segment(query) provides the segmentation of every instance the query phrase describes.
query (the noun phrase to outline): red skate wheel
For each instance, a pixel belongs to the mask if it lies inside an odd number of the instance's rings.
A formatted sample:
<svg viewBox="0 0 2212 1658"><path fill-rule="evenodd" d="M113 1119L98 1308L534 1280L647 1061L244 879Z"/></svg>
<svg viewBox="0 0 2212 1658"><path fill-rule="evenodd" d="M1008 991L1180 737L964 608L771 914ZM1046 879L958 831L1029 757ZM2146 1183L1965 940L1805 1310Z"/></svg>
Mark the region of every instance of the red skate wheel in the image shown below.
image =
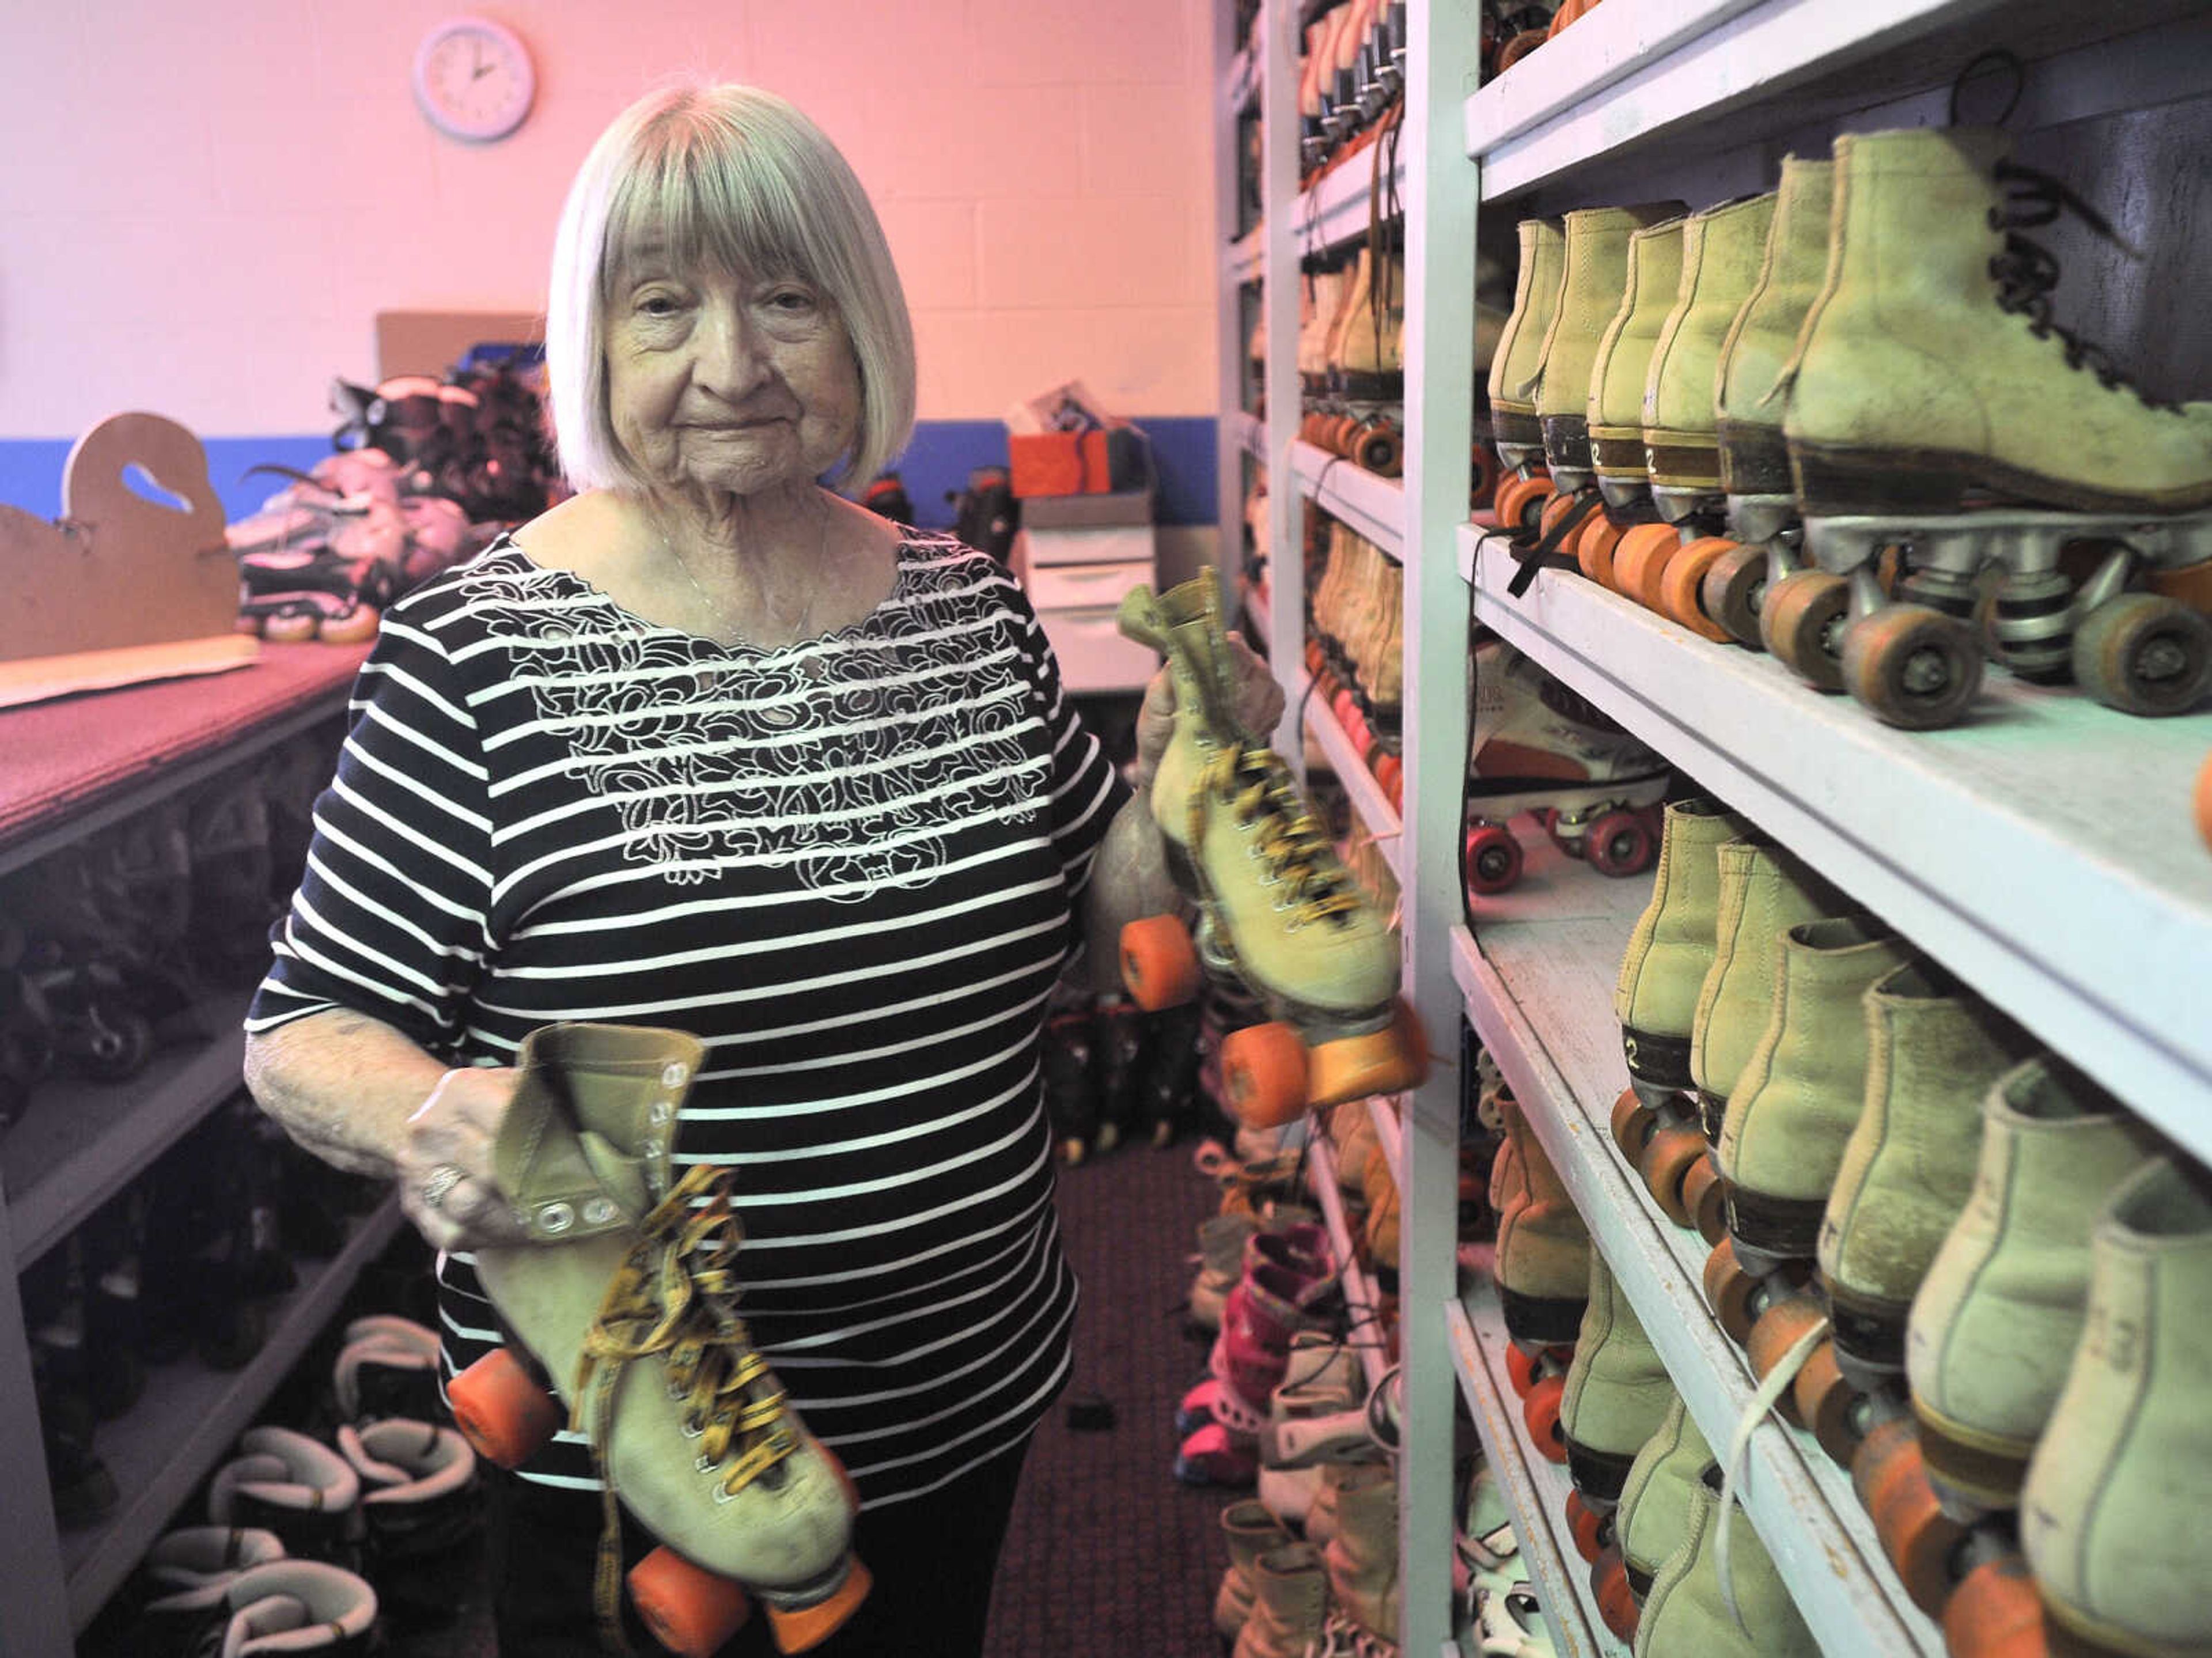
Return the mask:
<svg viewBox="0 0 2212 1658"><path fill-rule="evenodd" d="M1844 577L1820 570L1801 570L1768 586L1760 612L1761 638L1766 650L1809 683L1826 691L1840 691L1844 687L1839 636L1850 607L1849 585Z"/></svg>
<svg viewBox="0 0 2212 1658"><path fill-rule="evenodd" d="M1658 1114L1641 1100L1632 1089L1625 1089L1617 1099L1611 1113L1610 1127L1614 1142L1632 1166L1637 1165L1659 1125Z"/></svg>
<svg viewBox="0 0 2212 1658"><path fill-rule="evenodd" d="M1656 612L1662 612L1661 582L1668 564L1682 547L1680 535L1673 525L1655 523L1635 525L1625 533L1615 550L1613 565L1617 591Z"/></svg>
<svg viewBox="0 0 2212 1658"><path fill-rule="evenodd" d="M1608 1631L1623 1643L1632 1643L1639 1619L1639 1611L1620 1549L1616 1546L1605 1550L1591 1568L1591 1583L1601 1619Z"/></svg>
<svg viewBox="0 0 2212 1658"><path fill-rule="evenodd" d="M750 1600L742 1587L733 1581L707 1570L664 1546L647 1555L627 1576L632 1602L655 1640L679 1658L709 1658L745 1624L750 1613Z"/></svg>
<svg viewBox="0 0 2212 1658"><path fill-rule="evenodd" d="M1316 640L1309 637L1305 642L1304 658L1307 671L1317 679L1326 669L1326 657L1322 647Z"/></svg>
<svg viewBox="0 0 2212 1658"><path fill-rule="evenodd" d="M1723 1332L1740 1347L1746 1345L1757 1321L1761 1297L1761 1280L1748 1272L1736 1257L1732 1240L1724 1236L1713 1248L1701 1274L1705 1297Z"/></svg>
<svg viewBox="0 0 2212 1658"><path fill-rule="evenodd" d="M1823 1341L1808 1359L1791 1386L1801 1419L1838 1467L1850 1467L1863 1436L1859 1422L1858 1396L1842 1376L1831 1341Z"/></svg>
<svg viewBox="0 0 2212 1658"><path fill-rule="evenodd" d="M1394 761L1394 768L1386 778L1381 778L1385 794L1393 810L1402 816L1402 773Z"/></svg>
<svg viewBox="0 0 2212 1658"><path fill-rule="evenodd" d="M1224 1039L1219 1054L1231 1111L1245 1127L1263 1130L1293 1121L1304 1113L1309 1103L1308 1051L1297 1031L1288 1023L1273 1021L1237 1030Z"/></svg>
<svg viewBox="0 0 2212 1658"><path fill-rule="evenodd" d="M1356 700L1351 688L1340 688L1331 700L1330 710L1340 729L1349 733L1357 712Z"/></svg>
<svg viewBox="0 0 2212 1658"><path fill-rule="evenodd" d="M1507 1370L1509 1382L1517 1398L1525 1400L1541 1373L1541 1357L1516 1343L1509 1343L1507 1352Z"/></svg>
<svg viewBox="0 0 2212 1658"><path fill-rule="evenodd" d="M1578 567L1587 578L1610 590L1617 590L1613 558L1626 531L1601 514L1591 519L1576 544L1576 556Z"/></svg>
<svg viewBox="0 0 2212 1658"><path fill-rule="evenodd" d="M1966 1529L1944 1514L1928 1480L1915 1421L1909 1416L1898 1416L1877 1424L1863 1442L1852 1463L1853 1485L1873 1521L1888 1558L1917 1606L1931 1618L1940 1618L1952 1589L1950 1564Z"/></svg>
<svg viewBox="0 0 2212 1658"><path fill-rule="evenodd" d="M792 1654L811 1650L848 1622L872 1588L871 1576L857 1558L850 1563L845 1580L830 1597L806 1606L787 1608L770 1604L767 1606L769 1621L779 1653Z"/></svg>
<svg viewBox="0 0 2212 1658"><path fill-rule="evenodd" d="M1388 794L1398 783L1402 774L1402 760L1400 756L1385 751L1376 751L1371 756L1370 770L1378 786Z"/></svg>
<svg viewBox="0 0 2212 1658"><path fill-rule="evenodd" d="M1550 1373L1538 1379L1523 1401L1523 1419L1539 1455L1553 1463L1565 1464L1568 1455L1561 1418L1565 1376Z"/></svg>
<svg viewBox="0 0 2212 1658"><path fill-rule="evenodd" d="M1659 582L1662 611L1692 631L1717 642L1726 642L1730 636L1727 629L1705 613L1701 604L1703 579L1721 556L1736 544L1723 538L1707 537L1691 542L1669 561Z"/></svg>
<svg viewBox="0 0 2212 1658"><path fill-rule="evenodd" d="M1936 730L1954 724L1972 701L1982 682L1983 653L1972 629L1957 619L1923 605L1897 603L1850 623L1841 632L1842 674L1850 695L1887 724L1909 730ZM2212 624L2206 624L2207 639L2212 639Z"/></svg>
<svg viewBox="0 0 2212 1658"><path fill-rule="evenodd" d="M1754 1376L1763 1382L1806 1333L1824 1321L1826 1312L1814 1296L1802 1291L1770 1301L1764 1309L1757 1311L1743 1344ZM1795 1427L1809 1425L1801 1409L1796 1383L1777 1400L1777 1411ZM1847 1414L1850 1400L1847 1389L1840 1403ZM1815 1360L1829 1351L1826 1343L1813 1357Z"/></svg>
<svg viewBox="0 0 2212 1658"><path fill-rule="evenodd" d="M1710 1146L1706 1157L1685 1174L1682 1187L1684 1206L1697 1230L1708 1243L1717 1244L1727 1237L1725 1190Z"/></svg>
<svg viewBox="0 0 2212 1658"><path fill-rule="evenodd" d="M1702 1134L1694 1129L1664 1124L1655 1132L1638 1161L1639 1174L1664 1214L1678 1226L1691 1227L1693 1220L1684 1192L1685 1183L1692 1169L1705 1157L1707 1147Z"/></svg>
<svg viewBox="0 0 2212 1658"><path fill-rule="evenodd" d="M1488 896L1508 891L1520 878L1523 867L1523 854L1516 837L1504 825L1481 823L1468 831L1466 847L1466 864L1470 890Z"/></svg>
<svg viewBox="0 0 2212 1658"><path fill-rule="evenodd" d="M1124 925L1120 940L1123 980L1133 999L1148 1012L1188 1004L1199 995L1203 976L1194 944L1180 920L1171 914L1142 918Z"/></svg>
<svg viewBox="0 0 2212 1658"><path fill-rule="evenodd" d="M1527 477L1516 477L1503 486L1498 495L1496 514L1500 527L1516 533L1529 533L1534 531L1543 503L1551 498L1553 491L1548 474L1540 473Z"/></svg>
<svg viewBox="0 0 2212 1658"><path fill-rule="evenodd" d="M1974 1565L1957 1585L1944 1607L1942 1620L1949 1658L2048 1658L2054 1649L2042 1600L2024 1557L2014 1552Z"/></svg>
<svg viewBox="0 0 2212 1658"><path fill-rule="evenodd" d="M1472 450L1470 500L1470 513L1480 513L1492 506L1498 484L1498 466L1493 452L1486 446L1476 445Z"/></svg>
<svg viewBox="0 0 2212 1658"><path fill-rule="evenodd" d="M1769 557L1765 545L1732 544L1706 570L1699 598L1701 610L1721 626L1735 641L1755 650L1763 647L1759 632L1759 607L1765 586Z"/></svg>
<svg viewBox="0 0 2212 1658"><path fill-rule="evenodd" d="M1595 1564L1611 1539L1613 1515L1591 1508L1578 1489L1569 1492L1564 1510L1577 1551L1585 1561Z"/></svg>
<svg viewBox="0 0 2212 1658"><path fill-rule="evenodd" d="M1609 877L1622 878L1637 875L1650 868L1656 856L1656 841L1646 817L1631 811L1613 811L1604 813L1589 825L1583 838L1583 855L1593 868Z"/></svg>
<svg viewBox="0 0 2212 1658"><path fill-rule="evenodd" d="M485 1355L455 1376L447 1391L455 1424L478 1453L502 1467L517 1467L553 1439L567 1419L559 1401L504 1347Z"/></svg>

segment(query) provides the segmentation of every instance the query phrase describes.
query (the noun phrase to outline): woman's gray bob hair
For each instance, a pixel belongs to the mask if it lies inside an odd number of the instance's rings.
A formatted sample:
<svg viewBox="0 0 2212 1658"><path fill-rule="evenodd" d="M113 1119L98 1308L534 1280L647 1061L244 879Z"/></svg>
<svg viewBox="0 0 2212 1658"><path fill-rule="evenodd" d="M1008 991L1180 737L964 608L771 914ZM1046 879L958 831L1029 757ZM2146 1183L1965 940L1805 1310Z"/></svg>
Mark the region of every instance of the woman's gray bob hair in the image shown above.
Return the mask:
<svg viewBox="0 0 2212 1658"><path fill-rule="evenodd" d="M647 241L660 245L679 269L734 270L798 277L834 304L854 350L864 397L854 440L832 480L841 484L871 481L908 442L915 416L915 374L911 320L880 224L854 173L829 139L794 106L769 92L738 85L685 85L657 91L632 104L599 137L573 182L556 232L547 308L547 371L561 468L574 489L644 487L646 482L614 434L607 407L604 320L624 256Z"/></svg>

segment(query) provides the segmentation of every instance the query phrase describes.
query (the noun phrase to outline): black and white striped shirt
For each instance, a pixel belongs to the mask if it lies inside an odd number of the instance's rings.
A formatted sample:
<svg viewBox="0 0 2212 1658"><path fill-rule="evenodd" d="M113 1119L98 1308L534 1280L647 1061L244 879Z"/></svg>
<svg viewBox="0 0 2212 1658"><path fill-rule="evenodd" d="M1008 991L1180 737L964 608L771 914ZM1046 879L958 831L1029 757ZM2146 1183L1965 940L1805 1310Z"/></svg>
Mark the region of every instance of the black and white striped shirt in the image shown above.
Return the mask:
<svg viewBox="0 0 2212 1658"><path fill-rule="evenodd" d="M1040 1108L1038 1045L1044 999L1073 939L1074 901L1125 787L1060 694L1055 663L1024 596L997 565L947 537L908 532L891 595L858 625L776 652L729 647L641 621L575 574L542 568L506 539L395 604L360 678L337 779L319 803L309 864L247 1023L253 1031L337 1005L370 1013L457 1063L508 1063L530 1030L560 1019L678 1026L710 1044L685 1112L676 1160L732 1165L746 1240L738 1263L750 1331L809 1426L842 1458L870 1505L923 1495L1026 1435L1064 1380L1076 1293L1052 1212L1051 1137ZM448 1364L465 1367L497 1339L470 1260L452 1255L439 1264ZM546 1483L592 1487L586 1447L566 1434L527 1470Z"/></svg>

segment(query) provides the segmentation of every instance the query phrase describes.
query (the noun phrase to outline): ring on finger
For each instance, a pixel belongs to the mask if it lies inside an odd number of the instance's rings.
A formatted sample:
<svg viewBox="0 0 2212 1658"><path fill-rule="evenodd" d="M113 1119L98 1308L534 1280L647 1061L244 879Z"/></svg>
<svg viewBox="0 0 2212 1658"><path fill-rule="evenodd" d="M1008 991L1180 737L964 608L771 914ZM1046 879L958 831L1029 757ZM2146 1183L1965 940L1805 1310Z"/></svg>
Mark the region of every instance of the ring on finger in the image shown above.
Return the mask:
<svg viewBox="0 0 2212 1658"><path fill-rule="evenodd" d="M434 1211L441 1210L448 1195L466 1176L465 1171L457 1165L442 1163L434 1168L422 1183L420 1194L424 1206Z"/></svg>

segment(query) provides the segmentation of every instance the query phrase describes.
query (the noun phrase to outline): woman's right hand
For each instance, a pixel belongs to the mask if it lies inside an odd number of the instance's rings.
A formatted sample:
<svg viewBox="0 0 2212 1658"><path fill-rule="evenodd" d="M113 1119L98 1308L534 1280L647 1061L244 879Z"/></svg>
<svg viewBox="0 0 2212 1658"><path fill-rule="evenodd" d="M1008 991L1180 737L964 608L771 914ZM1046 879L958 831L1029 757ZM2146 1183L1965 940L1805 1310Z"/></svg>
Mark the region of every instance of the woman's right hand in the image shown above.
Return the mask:
<svg viewBox="0 0 2212 1658"><path fill-rule="evenodd" d="M404 1212L434 1248L471 1253L480 1247L523 1244L527 1236L494 1178L492 1156L495 1135L518 1086L521 1072L509 1067L465 1067L448 1071L409 1120L396 1163Z"/></svg>

